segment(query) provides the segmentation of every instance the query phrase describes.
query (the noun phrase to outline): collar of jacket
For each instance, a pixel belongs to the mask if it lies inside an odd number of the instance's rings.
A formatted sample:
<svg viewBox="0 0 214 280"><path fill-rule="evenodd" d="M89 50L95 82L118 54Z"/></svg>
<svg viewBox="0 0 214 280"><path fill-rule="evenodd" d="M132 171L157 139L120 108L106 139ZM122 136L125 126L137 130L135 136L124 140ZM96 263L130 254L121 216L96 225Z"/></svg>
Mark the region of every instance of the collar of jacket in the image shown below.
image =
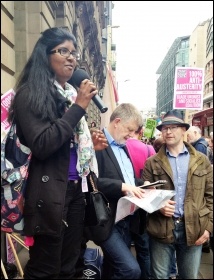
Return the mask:
<svg viewBox="0 0 214 280"><path fill-rule="evenodd" d="M183 141L184 144L188 150L190 154L190 155L195 156L197 156L197 152L195 148L190 144L187 142ZM160 149L157 154L159 158L163 158L161 157L166 156L166 144L164 143Z"/></svg>
<svg viewBox="0 0 214 280"><path fill-rule="evenodd" d="M199 152L190 144L184 141L184 144L187 148L190 154L189 170L188 181L189 182L191 176L198 166L204 162L205 155ZM154 159L162 169L164 169L170 178L173 178L172 171L169 161L166 154L166 144L163 144L159 151L156 155L157 155Z"/></svg>
<svg viewBox="0 0 214 280"><path fill-rule="evenodd" d="M185 141L184 140L184 144L188 150L190 154L190 164L189 168L192 168L195 163L197 168L197 165L201 164L202 161L204 161L204 155L196 150L192 145ZM166 152L166 144L163 144L158 153L157 152L157 156L156 160L159 161L159 160L163 162L168 162Z"/></svg>

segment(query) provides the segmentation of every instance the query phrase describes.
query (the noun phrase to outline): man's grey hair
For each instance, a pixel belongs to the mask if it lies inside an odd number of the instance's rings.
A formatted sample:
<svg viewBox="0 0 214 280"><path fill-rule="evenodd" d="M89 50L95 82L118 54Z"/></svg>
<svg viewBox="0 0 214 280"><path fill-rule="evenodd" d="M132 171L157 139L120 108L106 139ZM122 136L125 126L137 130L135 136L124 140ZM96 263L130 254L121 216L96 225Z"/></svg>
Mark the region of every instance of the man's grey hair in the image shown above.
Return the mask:
<svg viewBox="0 0 214 280"><path fill-rule="evenodd" d="M196 132L201 135L201 133L202 133L200 128L197 126L192 126L188 129L191 131Z"/></svg>
<svg viewBox="0 0 214 280"><path fill-rule="evenodd" d="M138 127L142 127L143 125L143 119L141 113L133 104L129 103L123 103L116 107L116 108L113 112L110 117L110 122L114 121L117 118L119 118L124 122L132 120L135 120Z"/></svg>

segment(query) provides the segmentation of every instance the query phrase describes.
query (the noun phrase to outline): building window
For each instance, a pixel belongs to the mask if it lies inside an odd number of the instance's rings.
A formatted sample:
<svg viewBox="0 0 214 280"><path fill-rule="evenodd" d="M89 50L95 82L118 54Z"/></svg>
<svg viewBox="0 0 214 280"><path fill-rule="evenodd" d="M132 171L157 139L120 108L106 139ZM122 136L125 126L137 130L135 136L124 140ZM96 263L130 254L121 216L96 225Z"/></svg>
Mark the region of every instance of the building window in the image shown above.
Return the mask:
<svg viewBox="0 0 214 280"><path fill-rule="evenodd" d="M182 65L185 65L185 53L182 53Z"/></svg>
<svg viewBox="0 0 214 280"><path fill-rule="evenodd" d="M213 90L213 84L212 80L209 84L209 92L212 92Z"/></svg>

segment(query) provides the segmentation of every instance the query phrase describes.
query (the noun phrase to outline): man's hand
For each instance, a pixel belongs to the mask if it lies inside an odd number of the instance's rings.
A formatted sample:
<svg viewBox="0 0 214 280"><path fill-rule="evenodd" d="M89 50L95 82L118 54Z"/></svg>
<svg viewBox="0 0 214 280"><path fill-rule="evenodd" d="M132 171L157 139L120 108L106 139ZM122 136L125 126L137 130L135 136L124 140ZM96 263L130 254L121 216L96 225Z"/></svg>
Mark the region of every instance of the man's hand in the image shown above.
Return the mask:
<svg viewBox="0 0 214 280"><path fill-rule="evenodd" d="M108 148L108 143L106 138L104 134L101 130L95 128L91 128L90 130L91 134L94 147L95 150L102 150L106 148L107 146Z"/></svg>
<svg viewBox="0 0 214 280"><path fill-rule="evenodd" d="M177 203L175 201L169 200L168 200L165 205L165 206L160 209L160 211L163 215L168 217L172 217L175 211L175 206L173 206Z"/></svg>
<svg viewBox="0 0 214 280"><path fill-rule="evenodd" d="M140 198L141 198L145 197L145 191L142 189L138 187L134 186L124 183L122 183L122 193L123 191L124 195L127 195L131 197L134 196Z"/></svg>
<svg viewBox="0 0 214 280"><path fill-rule="evenodd" d="M196 239L195 245L197 246L202 245L206 242L209 241L210 237L210 235L209 231L205 230L203 235L197 240Z"/></svg>

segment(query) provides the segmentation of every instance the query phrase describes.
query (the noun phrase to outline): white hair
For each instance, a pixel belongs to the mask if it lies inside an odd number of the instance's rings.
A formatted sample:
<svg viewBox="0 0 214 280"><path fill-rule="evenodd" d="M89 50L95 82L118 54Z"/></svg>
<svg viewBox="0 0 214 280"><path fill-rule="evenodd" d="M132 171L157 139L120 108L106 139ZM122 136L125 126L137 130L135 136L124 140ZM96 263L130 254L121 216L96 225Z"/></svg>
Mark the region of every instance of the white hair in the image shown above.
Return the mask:
<svg viewBox="0 0 214 280"><path fill-rule="evenodd" d="M197 126L192 126L187 130L194 132L196 132L201 135L201 129Z"/></svg>

